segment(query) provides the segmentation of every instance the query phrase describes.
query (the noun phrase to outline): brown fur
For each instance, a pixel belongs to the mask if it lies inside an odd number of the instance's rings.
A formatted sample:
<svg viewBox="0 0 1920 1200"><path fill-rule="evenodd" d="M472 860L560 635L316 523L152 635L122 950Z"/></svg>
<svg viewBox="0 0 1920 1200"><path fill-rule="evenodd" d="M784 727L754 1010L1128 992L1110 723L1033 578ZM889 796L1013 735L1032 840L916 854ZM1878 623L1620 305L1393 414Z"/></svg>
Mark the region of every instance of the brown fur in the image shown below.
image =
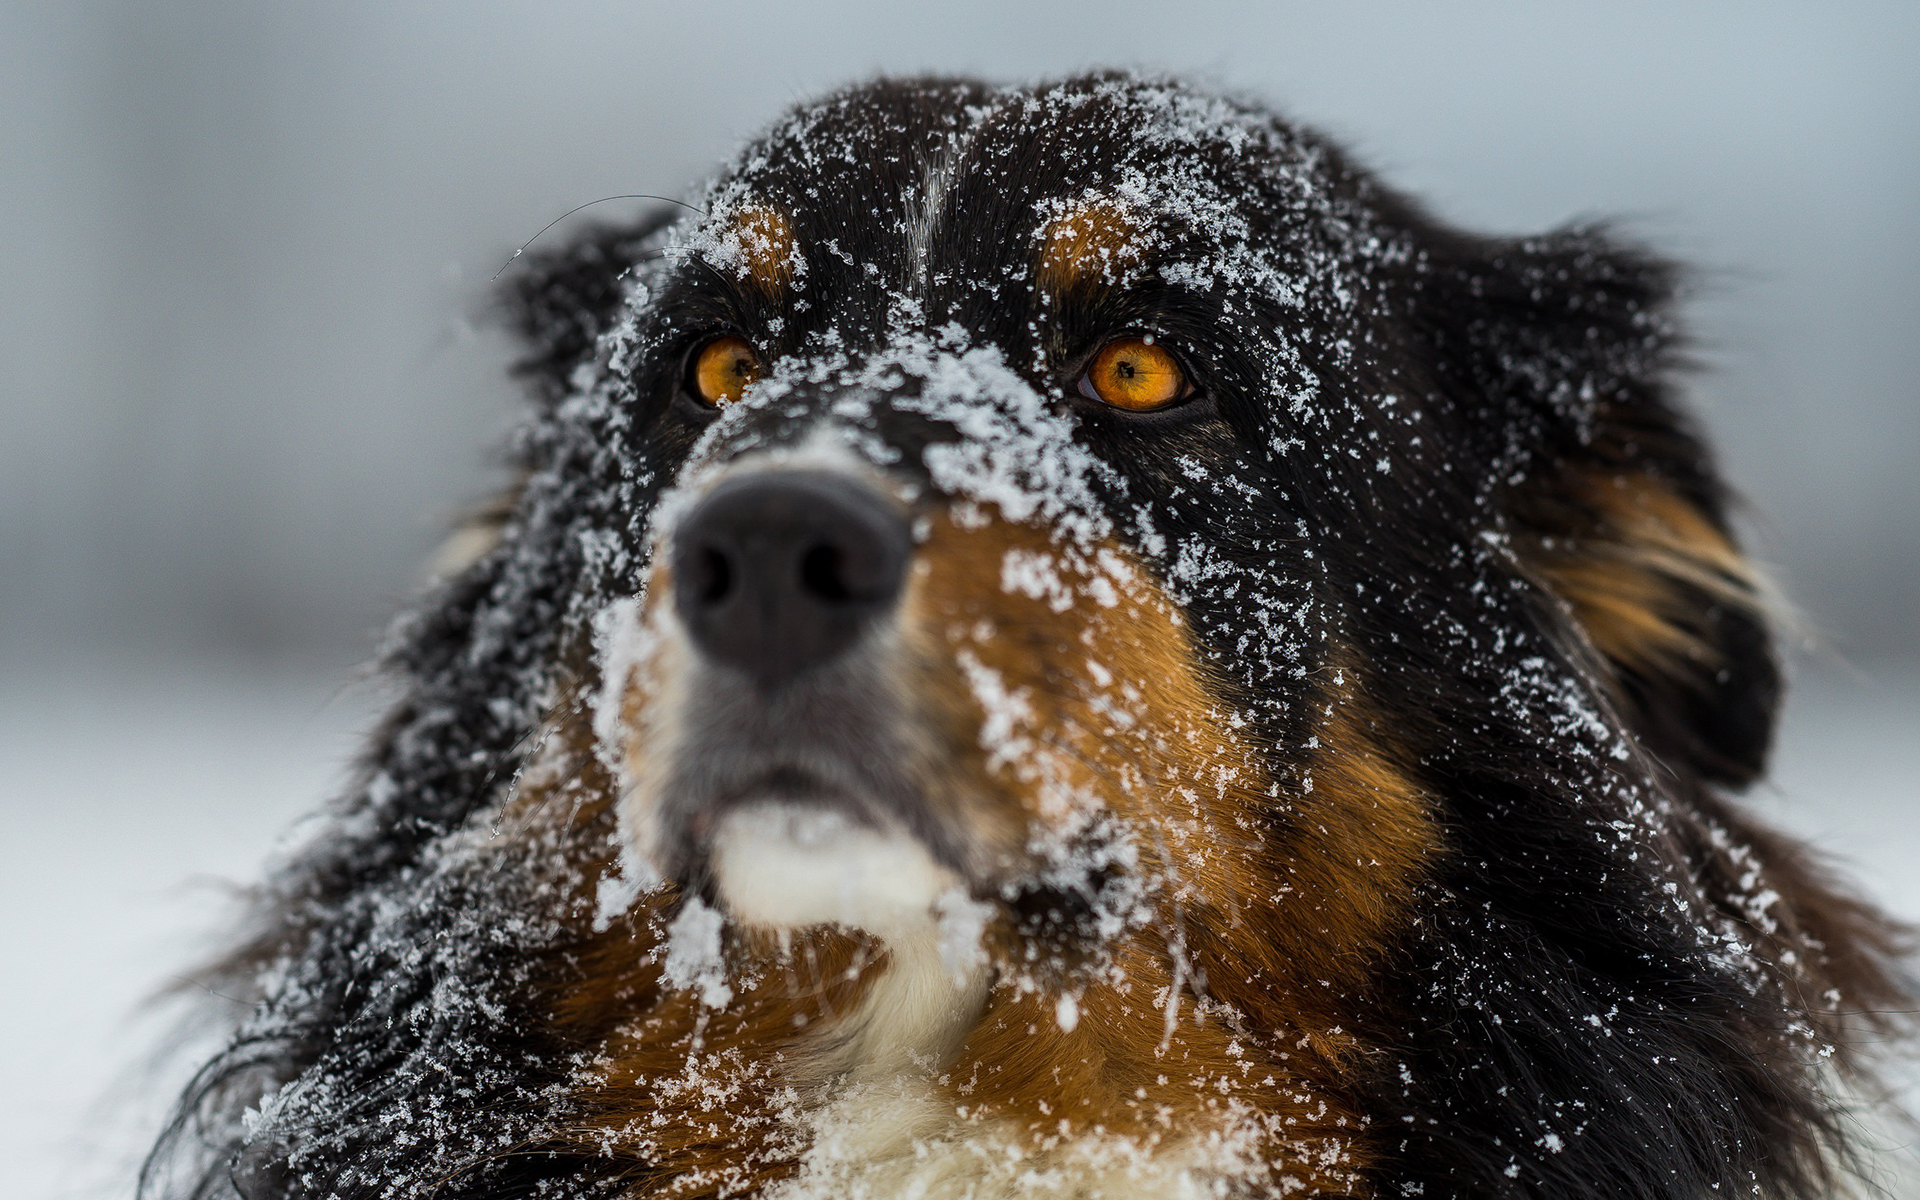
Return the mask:
<svg viewBox="0 0 1920 1200"><path fill-rule="evenodd" d="M1710 672L1719 665L1719 651L1690 624L1701 607L1681 586L1699 589L1717 601L1759 616L1763 595L1750 567L1724 530L1666 482L1640 473L1577 473L1567 492L1582 511L1566 529L1544 536L1528 547L1535 571L1566 604L1597 650L1613 663L1646 673Z"/></svg>
<svg viewBox="0 0 1920 1200"><path fill-rule="evenodd" d="M791 224L785 214L771 207L757 204L743 208L733 216L727 237L738 246L738 261L734 264L741 278L746 279L772 299L778 299L793 282L794 264L800 260Z"/></svg>
<svg viewBox="0 0 1920 1200"><path fill-rule="evenodd" d="M1083 286L1115 284L1123 272L1143 261L1140 221L1123 205L1108 198L1078 203L1048 223L1042 231L1037 281L1044 293L1058 299Z"/></svg>

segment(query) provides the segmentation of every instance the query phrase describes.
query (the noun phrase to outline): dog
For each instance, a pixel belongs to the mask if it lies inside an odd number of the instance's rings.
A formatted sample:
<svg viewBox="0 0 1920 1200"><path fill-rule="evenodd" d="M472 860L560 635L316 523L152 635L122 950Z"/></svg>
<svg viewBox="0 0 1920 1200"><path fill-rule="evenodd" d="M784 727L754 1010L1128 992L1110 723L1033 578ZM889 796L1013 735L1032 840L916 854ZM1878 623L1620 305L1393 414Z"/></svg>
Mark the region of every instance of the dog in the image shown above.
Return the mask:
<svg viewBox="0 0 1920 1200"><path fill-rule="evenodd" d="M1102 74L1013 89L954 79L879 80L798 108L747 148L696 205L594 229L513 265L504 302L534 405L512 445L518 483L466 536L476 549L396 631L385 659L400 689L346 800L262 890L248 937L204 982L239 1003L228 1044L196 1077L146 1170L152 1197L1347 1197L1825 1197L1850 1172L1849 1097L1871 1083L1862 1041L1904 1032L1906 935L1732 798L1763 774L1781 688L1766 594L1728 527L1729 494L1677 398L1676 269L1600 227L1500 240L1449 229L1319 138L1262 108L1160 78Z"/></svg>

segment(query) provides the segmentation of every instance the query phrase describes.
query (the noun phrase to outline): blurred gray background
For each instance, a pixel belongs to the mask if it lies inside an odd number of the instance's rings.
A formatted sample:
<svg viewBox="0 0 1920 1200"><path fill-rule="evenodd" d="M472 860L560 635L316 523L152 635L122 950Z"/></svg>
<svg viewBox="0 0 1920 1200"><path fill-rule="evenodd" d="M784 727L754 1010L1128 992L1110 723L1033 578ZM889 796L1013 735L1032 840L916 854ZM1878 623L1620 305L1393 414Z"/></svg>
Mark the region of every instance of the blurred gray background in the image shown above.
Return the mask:
<svg viewBox="0 0 1920 1200"><path fill-rule="evenodd" d="M550 219L587 199L638 191L676 195L786 104L874 70L962 70L1015 79L1102 63L1163 65L1258 94L1350 141L1365 159L1460 223L1516 233L1606 213L1701 268L1694 321L1712 371L1697 388L1733 476L1762 513L1759 545L1819 627L1852 656L1920 656L1920 121L1920 7L1910 3L1150 5L953 4L233 3L11 5L0 12L0 542L0 636L14 649L359 650L407 583L449 509L486 488L485 455L508 410L499 347L471 321L506 254Z"/></svg>
<svg viewBox="0 0 1920 1200"><path fill-rule="evenodd" d="M0 876L0 954L30 965L1 984L0 1160L40 1193L76 1183L74 1148L109 1124L83 1102L130 1052L119 1014L184 955L193 906L174 889L191 873L247 878L281 826L325 795L376 698L341 685L415 582L449 515L497 482L489 453L513 412L503 346L480 318L490 277L520 242L575 204L634 191L678 194L779 109L837 83L883 70L969 71L1012 80L1101 64L1163 66L1257 95L1330 132L1452 221L1516 233L1601 215L1699 268L1691 312L1705 371L1693 387L1733 481L1753 501L1752 540L1815 631L1768 806L1855 863L1878 895L1920 916L1920 755L1920 16L1920 4L1889 3L1204 3L726 4L399 2L118 4L0 2L0 811L29 853Z"/></svg>

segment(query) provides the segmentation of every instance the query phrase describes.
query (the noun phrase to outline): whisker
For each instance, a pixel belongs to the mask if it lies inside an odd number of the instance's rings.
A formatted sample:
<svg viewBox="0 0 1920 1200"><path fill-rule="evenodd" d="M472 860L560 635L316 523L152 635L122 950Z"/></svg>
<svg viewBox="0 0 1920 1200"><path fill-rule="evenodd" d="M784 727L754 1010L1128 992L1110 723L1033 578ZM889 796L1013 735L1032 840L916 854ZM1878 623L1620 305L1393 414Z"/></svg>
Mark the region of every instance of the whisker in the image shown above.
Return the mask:
<svg viewBox="0 0 1920 1200"><path fill-rule="evenodd" d="M554 226L589 207L616 200L651 200L676 205L703 216L708 215L707 210L681 200L653 194L635 193L607 196L581 204L554 218L518 247L503 265L490 278L489 282L497 281L509 266L526 252L531 245Z"/></svg>

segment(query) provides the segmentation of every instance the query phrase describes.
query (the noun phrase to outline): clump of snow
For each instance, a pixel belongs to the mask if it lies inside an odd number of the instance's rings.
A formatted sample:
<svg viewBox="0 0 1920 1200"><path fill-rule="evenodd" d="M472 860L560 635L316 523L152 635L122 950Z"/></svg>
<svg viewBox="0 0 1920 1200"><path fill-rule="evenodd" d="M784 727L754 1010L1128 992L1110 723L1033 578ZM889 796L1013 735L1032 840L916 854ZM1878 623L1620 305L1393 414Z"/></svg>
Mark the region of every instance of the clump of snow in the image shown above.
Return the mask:
<svg viewBox="0 0 1920 1200"><path fill-rule="evenodd" d="M1118 486L1117 474L1073 439L1073 422L1055 412L1051 404L1008 365L996 347L926 355L915 346L900 361L925 381L919 395L895 401L903 411L918 412L951 425L959 439L928 446L923 458L935 485L945 493L995 507L1003 519L1014 523L1041 522L1058 536L1086 546L1106 535L1112 528L1092 489L1095 480ZM964 334L949 328L943 336L950 345L959 343Z"/></svg>
<svg viewBox="0 0 1920 1200"><path fill-rule="evenodd" d="M1040 747L1031 734L1036 716L1026 688L1010 687L1001 673L983 662L976 653L963 647L954 655L984 715L978 735L979 744L987 753L987 767L990 772L1012 767L1024 778L1032 778L1041 765Z"/></svg>
<svg viewBox="0 0 1920 1200"><path fill-rule="evenodd" d="M602 762L620 778L625 776L625 755L624 700L636 672L651 660L658 641L658 632L645 625L641 598L625 595L611 601L593 616L593 638L601 679L601 689L593 701L593 728Z"/></svg>
<svg viewBox="0 0 1920 1200"><path fill-rule="evenodd" d="M1078 1026L1080 1015L1078 1000L1071 992L1062 992L1056 1003L1056 1023L1063 1032L1071 1033Z"/></svg>
<svg viewBox="0 0 1920 1200"><path fill-rule="evenodd" d="M733 990L727 981L727 964L721 947L725 917L696 897L688 897L668 927L665 952L662 962L662 980L670 987L695 990L703 1003L712 1009L724 1008L733 998Z"/></svg>
<svg viewBox="0 0 1920 1200"><path fill-rule="evenodd" d="M962 888L957 886L947 890L936 900L937 950L942 966L956 983L972 977L987 963L984 941L985 932L996 911L993 905L975 899Z"/></svg>
<svg viewBox="0 0 1920 1200"><path fill-rule="evenodd" d="M628 912L639 897L655 890L665 882L652 865L641 856L633 838L621 836L617 839L618 847L613 867L596 885L592 930L603 933L618 918Z"/></svg>
<svg viewBox="0 0 1920 1200"><path fill-rule="evenodd" d="M706 219L693 229L681 244L679 251L743 281L752 278L756 271L771 270L784 276L785 284L797 290L805 290L808 263L798 242L791 238L785 218L773 210L757 205L740 189L718 193L711 204Z"/></svg>

